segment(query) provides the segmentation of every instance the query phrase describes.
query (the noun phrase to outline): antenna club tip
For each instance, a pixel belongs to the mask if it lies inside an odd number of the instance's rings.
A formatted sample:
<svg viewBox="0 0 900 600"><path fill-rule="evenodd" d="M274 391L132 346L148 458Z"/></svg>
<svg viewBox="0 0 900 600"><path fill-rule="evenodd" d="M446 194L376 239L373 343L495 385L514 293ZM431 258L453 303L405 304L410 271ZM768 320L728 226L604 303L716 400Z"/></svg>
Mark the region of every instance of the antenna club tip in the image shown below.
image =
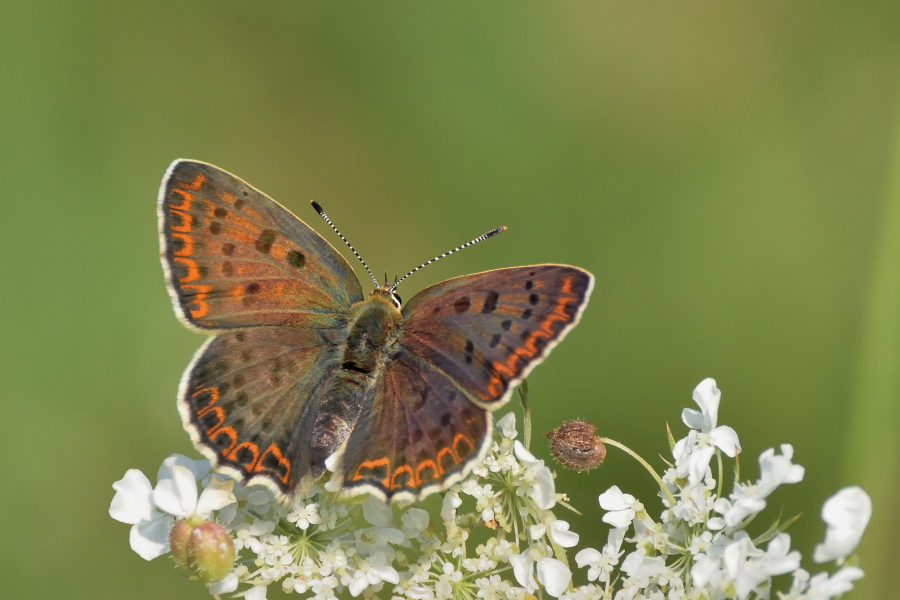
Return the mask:
<svg viewBox="0 0 900 600"><path fill-rule="evenodd" d="M507 230L507 226L500 226L490 231L486 236L487 237L491 237Z"/></svg>
<svg viewBox="0 0 900 600"><path fill-rule="evenodd" d="M324 211L320 205L315 201L311 199L311 204L314 209L321 215L324 215Z"/></svg>

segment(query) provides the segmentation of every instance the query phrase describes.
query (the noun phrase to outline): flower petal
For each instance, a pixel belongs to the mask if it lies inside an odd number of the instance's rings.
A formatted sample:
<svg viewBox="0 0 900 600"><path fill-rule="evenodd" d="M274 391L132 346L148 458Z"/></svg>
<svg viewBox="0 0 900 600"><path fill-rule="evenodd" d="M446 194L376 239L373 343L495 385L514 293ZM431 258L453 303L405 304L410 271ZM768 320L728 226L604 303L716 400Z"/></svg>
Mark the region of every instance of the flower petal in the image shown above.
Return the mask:
<svg viewBox="0 0 900 600"><path fill-rule="evenodd" d="M214 510L219 510L229 505L236 504L237 500L233 493L234 480L228 479L222 479L218 477L213 477L198 499L195 514L200 517L207 519Z"/></svg>
<svg viewBox="0 0 900 600"><path fill-rule="evenodd" d="M209 472L210 468L210 461L206 460L195 461L186 456L179 454L173 454L164 460L157 474L157 481L164 479L171 479L174 467L179 466L187 468L194 476L195 480L203 479Z"/></svg>
<svg viewBox="0 0 900 600"><path fill-rule="evenodd" d="M741 448L737 434L733 428L724 425L715 428L709 434L710 442L728 456L733 458L736 454L740 452Z"/></svg>
<svg viewBox="0 0 900 600"><path fill-rule="evenodd" d="M816 546L814 553L814 560L818 563L828 562L849 556L856 548L867 525L871 516L872 509L871 500L864 490L855 486L842 489L826 501L822 510L822 517L828 526L824 542Z"/></svg>
<svg viewBox="0 0 900 600"><path fill-rule="evenodd" d="M615 484L610 488L599 496L599 503L601 508L608 511L613 511L624 510L630 508L634 501L634 497L629 494L624 494Z"/></svg>
<svg viewBox="0 0 900 600"><path fill-rule="evenodd" d="M111 517L123 523L134 524L152 519L155 514L152 498L153 490L149 480L139 469L129 469L121 480L115 482L112 487L116 492L109 509L109 513Z"/></svg>
<svg viewBox="0 0 900 600"><path fill-rule="evenodd" d="M568 567L563 563L555 558L545 557L537 561L537 578L548 594L554 597L559 598L565 591L571 580L571 573Z"/></svg>
<svg viewBox="0 0 900 600"><path fill-rule="evenodd" d="M516 580L528 593L533 594L537 587L537 583L534 578L533 567L532 569L533 561L523 554L509 556L509 563L513 566L513 570Z"/></svg>
<svg viewBox="0 0 900 600"><path fill-rule="evenodd" d="M159 508L173 515L181 517L188 517L194 513L197 503L197 484L193 474L188 468L176 464L172 469L172 478L159 481L153 493L153 500Z"/></svg>
<svg viewBox="0 0 900 600"><path fill-rule="evenodd" d="M563 520L556 520L550 524L550 537L560 546L564 548L570 548L576 546L579 540L579 534L576 533L569 530L570 524Z"/></svg>
<svg viewBox="0 0 900 600"><path fill-rule="evenodd" d="M516 416L514 412L509 412L497 421L497 426L503 436L508 439L514 439L517 437L516 422Z"/></svg>
<svg viewBox="0 0 900 600"><path fill-rule="evenodd" d="M141 557L149 561L169 551L169 533L174 522L171 517L165 516L151 521L143 521L132 526L129 538L131 548Z"/></svg>

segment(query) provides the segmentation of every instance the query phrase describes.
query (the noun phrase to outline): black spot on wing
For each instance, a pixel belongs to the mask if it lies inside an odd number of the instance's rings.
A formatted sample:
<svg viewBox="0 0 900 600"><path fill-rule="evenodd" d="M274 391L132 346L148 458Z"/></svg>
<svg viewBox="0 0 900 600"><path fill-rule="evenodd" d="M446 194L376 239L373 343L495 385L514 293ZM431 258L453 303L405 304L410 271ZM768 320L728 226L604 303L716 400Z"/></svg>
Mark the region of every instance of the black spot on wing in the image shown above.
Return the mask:
<svg viewBox="0 0 900 600"><path fill-rule="evenodd" d="M267 254L269 253L277 235L275 231L268 229L264 229L260 234L255 243L255 248L260 252Z"/></svg>
<svg viewBox="0 0 900 600"><path fill-rule="evenodd" d="M486 297L482 312L483 313L487 314L492 312L496 309L499 297L499 293L495 290L491 290Z"/></svg>

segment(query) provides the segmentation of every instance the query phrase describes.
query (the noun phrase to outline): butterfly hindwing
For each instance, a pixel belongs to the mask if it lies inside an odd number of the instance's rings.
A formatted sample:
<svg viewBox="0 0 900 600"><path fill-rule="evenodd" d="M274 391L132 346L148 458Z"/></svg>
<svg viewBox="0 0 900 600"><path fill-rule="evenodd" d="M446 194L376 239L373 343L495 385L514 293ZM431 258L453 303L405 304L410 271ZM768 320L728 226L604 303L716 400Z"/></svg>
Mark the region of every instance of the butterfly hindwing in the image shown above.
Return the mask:
<svg viewBox="0 0 900 600"><path fill-rule="evenodd" d="M593 275L582 269L564 265L543 264L494 270L455 278L434 285L417 294L402 310L405 320L399 342L404 348L420 357L453 380L478 405L493 411L508 399L514 386L526 376L577 323L586 305L593 286Z"/></svg>
<svg viewBox="0 0 900 600"><path fill-rule="evenodd" d="M178 159L170 166L161 186L158 209L161 256L176 313L190 326L202 329L223 329L263 325L297 325L319 327L336 327L351 304L363 299L360 284L349 264L326 240L279 204L232 174L206 163Z"/></svg>
<svg viewBox="0 0 900 600"><path fill-rule="evenodd" d="M196 447L217 465L242 481L262 483L282 494L292 494L297 487L306 485L321 475L323 468L309 457L310 430L322 393L339 365L336 331L294 327L264 327L225 332L210 339L198 352L182 379L178 404L185 429L189 432Z"/></svg>
<svg viewBox="0 0 900 600"><path fill-rule="evenodd" d="M373 493L387 500L420 498L439 489L443 489L461 479L470 471L473 464L482 458L490 443L491 417L487 411L475 405L444 375L436 371L413 353L402 352L387 365L371 392L371 409L361 414L340 458L338 471L343 478L343 488L349 494L366 492Z"/></svg>

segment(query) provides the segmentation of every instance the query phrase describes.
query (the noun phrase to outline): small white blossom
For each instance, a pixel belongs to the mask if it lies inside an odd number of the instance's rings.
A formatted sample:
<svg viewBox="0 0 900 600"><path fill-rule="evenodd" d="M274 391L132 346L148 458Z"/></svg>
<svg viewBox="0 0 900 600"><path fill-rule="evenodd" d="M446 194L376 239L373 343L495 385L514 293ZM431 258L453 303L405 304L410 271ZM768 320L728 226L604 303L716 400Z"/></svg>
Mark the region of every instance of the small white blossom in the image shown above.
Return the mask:
<svg viewBox="0 0 900 600"><path fill-rule="evenodd" d="M826 522L827 528L824 542L816 546L813 557L816 562L821 563L845 558L855 550L868 523L872 512L872 503L867 493L858 487L848 487L839 491L825 502L822 509L822 519Z"/></svg>
<svg viewBox="0 0 900 600"><path fill-rule="evenodd" d="M390 582L395 584L399 582L399 575L396 569L388 564L384 552L377 552L367 559L360 562L349 582L348 588L352 596L357 597L368 587L383 582Z"/></svg>
<svg viewBox="0 0 900 600"><path fill-rule="evenodd" d="M603 521L615 528L627 527L635 519L636 511L643 509L643 505L630 494L624 493L615 485L599 496L600 507L609 512L603 517Z"/></svg>
<svg viewBox="0 0 900 600"><path fill-rule="evenodd" d="M194 516L204 519L208 519L214 511L236 502L232 489L234 484L234 480L215 477L198 497L197 485L194 473L190 469L179 465L172 468L172 478L160 480L153 492L153 500L159 508L179 518Z"/></svg>
<svg viewBox="0 0 900 600"><path fill-rule="evenodd" d="M592 548L586 548L578 552L575 557L576 562L580 569L589 566L587 576L589 581L599 581L603 583L609 583L612 570L618 565L619 559L623 553L620 549L626 532L627 527L612 529L609 534L607 543L600 552Z"/></svg>

